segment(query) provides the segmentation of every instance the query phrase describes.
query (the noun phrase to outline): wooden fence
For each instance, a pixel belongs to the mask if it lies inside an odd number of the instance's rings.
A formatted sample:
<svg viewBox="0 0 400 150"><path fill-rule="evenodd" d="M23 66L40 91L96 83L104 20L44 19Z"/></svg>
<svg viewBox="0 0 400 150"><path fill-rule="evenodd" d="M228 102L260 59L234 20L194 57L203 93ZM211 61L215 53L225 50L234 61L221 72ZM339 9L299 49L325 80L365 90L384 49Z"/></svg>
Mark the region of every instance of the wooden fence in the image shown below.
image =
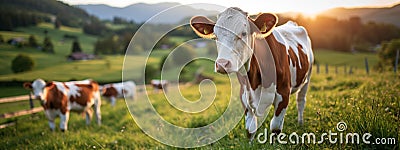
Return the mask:
<svg viewBox="0 0 400 150"><path fill-rule="evenodd" d="M24 101L29 100L30 104L30 108L29 109L12 112L1 114L0 115L0 119L8 119L26 115L33 114L43 111L43 107L34 107L33 99L32 99L30 94L28 95L14 96L12 97L0 98L0 104L5 103L9 103L13 102ZM10 126L16 125L16 120L12 121L9 121L4 123L0 125L0 129Z"/></svg>

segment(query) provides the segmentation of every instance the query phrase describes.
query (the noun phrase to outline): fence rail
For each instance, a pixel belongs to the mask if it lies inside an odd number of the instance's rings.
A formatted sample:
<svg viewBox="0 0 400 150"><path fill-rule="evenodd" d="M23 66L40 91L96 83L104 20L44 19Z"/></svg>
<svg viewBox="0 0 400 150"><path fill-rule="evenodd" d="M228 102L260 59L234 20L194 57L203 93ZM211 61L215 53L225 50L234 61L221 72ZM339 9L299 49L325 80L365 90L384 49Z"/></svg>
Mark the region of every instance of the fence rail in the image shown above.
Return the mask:
<svg viewBox="0 0 400 150"><path fill-rule="evenodd" d="M21 116L30 114L37 113L41 111L43 111L43 107L36 107L36 108L25 110L23 110L15 112L5 113L0 115L0 118L3 119L11 118Z"/></svg>
<svg viewBox="0 0 400 150"><path fill-rule="evenodd" d="M28 100L30 99L29 95L23 95L19 96L15 96L11 97L0 98L0 104L3 103L15 102L19 101L23 101Z"/></svg>

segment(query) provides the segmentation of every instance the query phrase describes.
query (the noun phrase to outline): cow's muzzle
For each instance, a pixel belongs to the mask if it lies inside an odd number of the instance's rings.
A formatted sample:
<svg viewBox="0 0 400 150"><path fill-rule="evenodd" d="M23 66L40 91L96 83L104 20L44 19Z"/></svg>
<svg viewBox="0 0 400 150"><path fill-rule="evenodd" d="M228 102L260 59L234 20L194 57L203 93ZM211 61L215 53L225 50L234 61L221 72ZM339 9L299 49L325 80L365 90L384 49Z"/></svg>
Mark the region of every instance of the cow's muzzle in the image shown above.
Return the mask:
<svg viewBox="0 0 400 150"><path fill-rule="evenodd" d="M217 72L222 74L226 74L231 72L232 64L229 60L223 59L218 59L216 62L216 67L215 65L216 71Z"/></svg>

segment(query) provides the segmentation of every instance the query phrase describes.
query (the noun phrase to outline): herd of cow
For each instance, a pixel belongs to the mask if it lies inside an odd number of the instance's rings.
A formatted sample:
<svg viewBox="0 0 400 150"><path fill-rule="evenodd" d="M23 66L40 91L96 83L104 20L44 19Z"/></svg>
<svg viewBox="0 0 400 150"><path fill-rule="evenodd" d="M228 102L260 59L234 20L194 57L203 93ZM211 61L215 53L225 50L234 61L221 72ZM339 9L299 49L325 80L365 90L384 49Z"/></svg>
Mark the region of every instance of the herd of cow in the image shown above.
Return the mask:
<svg viewBox="0 0 400 150"><path fill-rule="evenodd" d="M214 22L203 16L195 16L190 21L190 25L197 35L203 38L215 39L217 42L218 56L215 63L215 72L224 74L229 73L236 73L238 80L241 85L240 96L245 112L245 127L249 134L250 139L253 139L257 129L261 125L257 124L257 119L263 116L268 107L274 105L274 114L270 124L270 130L274 133L278 134L282 131L283 127L284 118L290 95L296 93L297 98L298 118L298 122L302 124L308 86L310 81L312 66L314 60L310 39L304 27L299 26L295 23L290 21L280 26L277 26L278 18L275 14L267 13L261 13L254 19L249 17L247 13L238 8L229 8L218 15L217 21ZM42 79L38 79L31 83L25 83L24 87L32 90L36 98L41 100L49 121L50 129L55 130L54 119L58 114L61 119L60 126L61 130L67 130L67 124L70 111L85 112L87 117L87 123L90 123L92 113L90 108L93 104L98 124L101 124L100 100L101 94L111 100L113 106L117 97L122 97L125 93L125 98L134 98L135 94L135 84L131 81L100 86L94 81L90 80L67 82L51 82L45 83ZM160 89L166 86L167 82L154 80L151 82L156 89Z"/></svg>
<svg viewBox="0 0 400 150"><path fill-rule="evenodd" d="M48 119L49 125L51 130L55 131L55 125L54 120L58 115L60 118L60 127L61 131L67 130L68 126L69 114L71 111L79 113L86 113L86 124L90 124L93 112L91 108L93 107L98 124L101 125L101 96L105 97L110 100L111 105L114 106L117 98L125 97L125 99L134 99L136 95L136 84L132 81L127 81L119 83L111 83L100 86L97 82L89 79L80 81L59 82L55 81L46 82L41 79L37 79L32 82L27 82L23 84L23 87L32 91L34 98L40 100L45 112L45 114ZM167 87L168 82L164 80L152 80L152 85L155 90L163 89Z"/></svg>

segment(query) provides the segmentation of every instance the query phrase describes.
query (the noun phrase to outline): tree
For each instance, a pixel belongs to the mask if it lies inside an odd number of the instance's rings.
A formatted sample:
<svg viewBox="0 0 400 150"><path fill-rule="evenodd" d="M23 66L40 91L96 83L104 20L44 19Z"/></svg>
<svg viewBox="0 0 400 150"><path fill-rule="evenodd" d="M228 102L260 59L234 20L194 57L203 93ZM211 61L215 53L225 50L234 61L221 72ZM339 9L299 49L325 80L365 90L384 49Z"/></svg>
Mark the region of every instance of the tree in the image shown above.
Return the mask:
<svg viewBox="0 0 400 150"><path fill-rule="evenodd" d="M82 52L81 46L80 45L77 39L75 39L72 46L72 53L78 52Z"/></svg>
<svg viewBox="0 0 400 150"><path fill-rule="evenodd" d="M19 54L13 59L11 64L11 68L14 73L18 73L32 70L33 69L35 64L33 59L29 56L25 54Z"/></svg>
<svg viewBox="0 0 400 150"><path fill-rule="evenodd" d="M61 26L61 21L60 23L59 19L56 19L54 22L54 27L55 29L59 29Z"/></svg>
<svg viewBox="0 0 400 150"><path fill-rule="evenodd" d="M31 47L35 47L35 49L38 45L37 41L34 35L30 35L29 38L29 39L28 43L29 41L28 45Z"/></svg>
<svg viewBox="0 0 400 150"><path fill-rule="evenodd" d="M54 53L52 54L56 53L54 51L54 47L51 41L50 37L46 36L43 43L43 47L42 51L48 53Z"/></svg>
<svg viewBox="0 0 400 150"><path fill-rule="evenodd" d="M395 63L396 56L397 50L400 50L400 39L394 39L389 42L384 42L379 52L378 53L379 58L378 67L380 69L384 69L389 67L392 68L394 67Z"/></svg>

